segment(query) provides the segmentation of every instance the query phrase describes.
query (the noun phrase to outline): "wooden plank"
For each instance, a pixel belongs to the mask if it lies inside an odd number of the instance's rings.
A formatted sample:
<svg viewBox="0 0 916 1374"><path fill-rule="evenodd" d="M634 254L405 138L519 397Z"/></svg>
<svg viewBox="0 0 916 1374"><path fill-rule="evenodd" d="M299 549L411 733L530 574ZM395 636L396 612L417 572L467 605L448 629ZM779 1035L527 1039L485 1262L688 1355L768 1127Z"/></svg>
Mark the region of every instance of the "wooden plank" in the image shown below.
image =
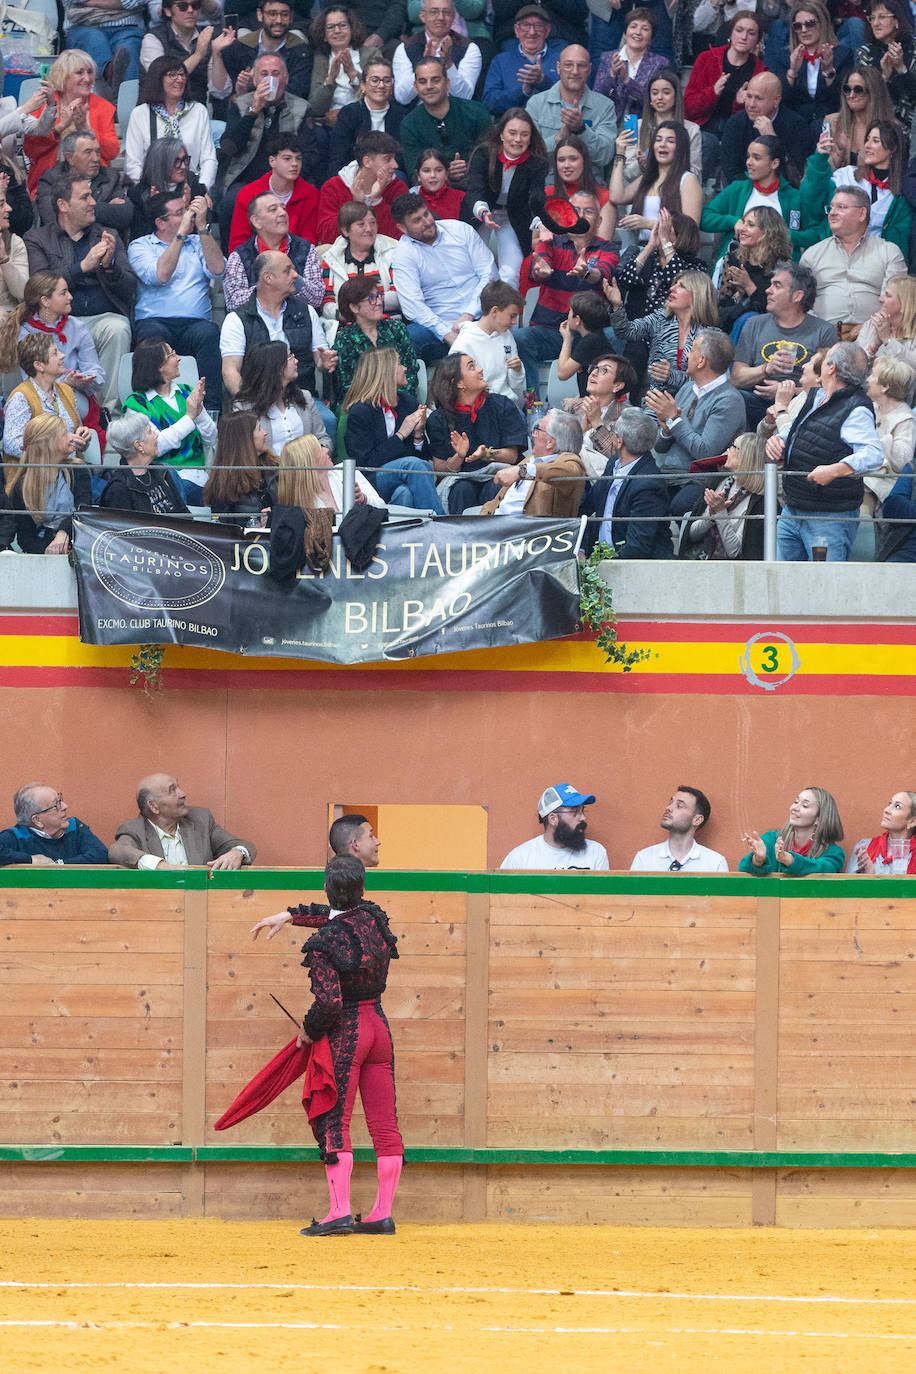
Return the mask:
<svg viewBox="0 0 916 1374"><path fill-rule="evenodd" d="M181 1097L180 1079L153 1083L148 1080L136 1082L70 1079L42 1080L21 1078L4 1084L4 1094L7 1104L16 1104L16 1112L43 1108L62 1117L66 1112L111 1111L115 1115L120 1112L135 1114L158 1112L173 1112L178 1109Z"/></svg>
<svg viewBox="0 0 916 1374"><path fill-rule="evenodd" d="M913 967L906 959L885 963L867 962L861 959L847 961L791 960L783 959L782 964L781 984L788 998L828 992L844 998L862 992L879 997L895 997L902 994L913 994Z"/></svg>
<svg viewBox="0 0 916 1374"><path fill-rule="evenodd" d="M692 926L734 929L737 924L753 929L756 913L756 896L715 897L685 894L674 903L670 899L651 894L616 895L559 893L550 895L518 894L491 892L491 925L495 934L502 926L539 924L606 926L613 922L665 927Z"/></svg>
<svg viewBox="0 0 916 1374"><path fill-rule="evenodd" d="M784 930L809 928L815 930L903 928L911 930L916 922L916 905L910 900L863 897L857 892L853 899L843 897L844 885L840 885L835 897L789 898L783 897L781 901L781 925Z"/></svg>
<svg viewBox="0 0 916 1374"><path fill-rule="evenodd" d="M503 990L491 999L490 1014L508 1020L548 1020L557 1025L569 1018L610 1015L635 1021L653 1021L661 1017L687 1018L752 1023L754 1000L751 992L723 990L705 993L676 990L613 991L613 995L587 990L543 988L540 993L530 990Z"/></svg>
<svg viewBox="0 0 916 1374"><path fill-rule="evenodd" d="M0 1212L3 1216L73 1218L85 1221L104 1219L141 1218L179 1218L188 1214L180 1186L167 1190L148 1190L139 1174L134 1183L134 1191L113 1192L101 1187L97 1190L88 1190L78 1185L69 1190L61 1189L50 1193L41 1187L14 1192L0 1189Z"/></svg>
<svg viewBox="0 0 916 1374"><path fill-rule="evenodd" d="M208 894L204 891L187 890L185 897L183 972L183 1019L184 1023L181 1144L193 1146L204 1143L205 1134L207 1065L206 1044L208 961L207 956L207 908ZM202 1210L203 1200L201 1195L189 1200L190 1209L195 1214ZM202 1187L203 1180L195 1173L191 1178L193 1186Z"/></svg>
<svg viewBox="0 0 916 1374"><path fill-rule="evenodd" d="M848 1020L820 1020L814 1025L809 1021L799 1021L785 1014L780 1017L780 1049L783 1057L813 1053L819 1056L847 1053L850 1049L850 1026ZM891 1021L856 1022L854 1048L871 1060L883 1058L891 1062L900 1057L910 1057L914 1048L912 1025L901 1023L900 1016L895 1013Z"/></svg>
<svg viewBox="0 0 916 1374"><path fill-rule="evenodd" d="M916 1119L916 1086L912 1084L876 1086L866 1081L852 1091L844 1086L836 1088L818 1085L808 1087L780 1086L779 1110L793 1117L816 1115L831 1119L869 1120Z"/></svg>
<svg viewBox="0 0 916 1374"><path fill-rule="evenodd" d="M121 986L76 986L60 980L46 983L6 985L3 991L3 1008L5 1016L26 1018L41 1017L70 1020L98 1016L108 1018L150 1019L179 1017L182 1009L182 997L180 984L154 985L138 978Z"/></svg>
<svg viewBox="0 0 916 1374"><path fill-rule="evenodd" d="M687 1020L667 1020L637 1023L609 1015L603 1018L589 1019L574 1018L555 1026L543 1021L515 1021L491 1020L487 1039L493 1050L503 1053L529 1053L563 1051L579 1054L629 1053L642 1054L647 1052L678 1053L687 1049L696 1054L717 1054L742 1053L753 1049L753 1024L730 1025L719 1022L706 1023Z"/></svg>
<svg viewBox="0 0 916 1374"><path fill-rule="evenodd" d="M681 1226L746 1226L750 1220L750 1179L737 1172L699 1170L691 1172L660 1169L643 1174L628 1170L593 1170L577 1167L564 1176L566 1171L491 1169L492 1180L488 1192L488 1219L559 1224Z"/></svg>
<svg viewBox="0 0 916 1374"><path fill-rule="evenodd" d="M240 1047L263 1050L265 1060L283 1044L287 1028L292 1036L292 1026L275 1007L276 1018L272 1023L254 1016L230 1020L209 1020L207 1033L209 1052ZM402 1054L409 1051L428 1052L448 1052L459 1057L464 1053L465 1024L463 1020L405 1020L392 1017L386 1010L399 1060ZM0 1018L0 1044L2 1044L2 1018Z"/></svg>
<svg viewBox="0 0 916 1374"><path fill-rule="evenodd" d="M609 999L621 991L668 990L708 992L725 990L752 991L754 986L753 966L750 960L736 961L711 957L704 959L595 958L591 959L569 958L555 955L543 958L493 957L490 964L490 984L494 995L506 990L528 988L607 989Z"/></svg>
<svg viewBox="0 0 916 1374"><path fill-rule="evenodd" d="M301 951L276 951L269 946L270 960L265 960L262 953L212 954L209 961L209 975L211 982L220 985L230 981L255 988L268 986L281 979L289 983L294 982L301 988L303 996L308 996L307 972L302 967ZM422 984L429 983L439 988L464 987L464 959L460 958L405 954L399 961L401 968L392 968L392 980Z"/></svg>
<svg viewBox="0 0 916 1374"><path fill-rule="evenodd" d="M778 1086L778 1039L780 984L780 910L778 897L761 896L757 905L755 976L756 981L754 1055L754 1121L753 1136L755 1149L768 1150L775 1148L777 1136ZM776 1195L775 1171L755 1173L752 1183L752 1218L755 1225L772 1225L775 1217Z"/></svg>
<svg viewBox="0 0 916 1374"><path fill-rule="evenodd" d="M0 1050L0 1077L6 1079L12 1076L49 1081L70 1079L138 1082L167 1079L180 1080L182 1055L180 1050L150 1048L133 1050L109 1049L62 1048L58 1046L30 1046L24 1049ZM49 1086L49 1096L54 1089Z"/></svg>
<svg viewBox="0 0 916 1374"><path fill-rule="evenodd" d="M73 1145L165 1145L178 1143L180 1132L180 1110L159 1110L132 1112L128 1098L121 1105L80 1103L66 1110L60 1110L46 1102L26 1108L19 1107L5 1114L3 1135L7 1144Z"/></svg>
<svg viewBox="0 0 916 1374"><path fill-rule="evenodd" d="M392 983L385 993L385 1010L389 1019L430 1019L438 1017L451 1021L464 1016L464 989L439 989L434 986L419 988L414 986L404 987ZM218 985L211 985L208 1001L210 1015L218 1019L256 1014L265 1018L276 1018L277 1010L270 998L267 988L238 988ZM281 980L277 979L269 988L285 1002Z"/></svg>
<svg viewBox="0 0 916 1374"><path fill-rule="evenodd" d="M297 1110L275 1110L273 1105L225 1133L215 1133L212 1127L232 1098L228 1096L207 1113L206 1132L210 1144L276 1146L314 1146L314 1140L300 1102ZM463 1145L464 1117L462 1112L451 1113L423 1110L415 1112L404 1106L399 1097L398 1106L399 1127L404 1138L408 1159L412 1150L422 1147L458 1148ZM354 1118L352 1138L355 1147L372 1145L363 1119L357 1112Z"/></svg>
<svg viewBox="0 0 916 1374"><path fill-rule="evenodd" d="M18 1050L25 1046L36 1051L57 1046L73 1048L116 1050L144 1049L177 1050L181 1049L181 1021L177 1018L76 1017L52 1016L30 1017L0 1015L0 1050Z"/></svg>
<svg viewBox="0 0 916 1374"><path fill-rule="evenodd" d="M537 1096L543 1086L555 1084L603 1087L630 1085L678 1086L729 1085L750 1092L753 1079L754 1058L751 1054L731 1056L727 1059L715 1054L694 1055L686 1045L677 1057L650 1053L619 1055L609 1052L601 1056L570 1054L491 1054L489 1073L491 1087L500 1084L524 1085Z"/></svg>
<svg viewBox="0 0 916 1374"><path fill-rule="evenodd" d="M674 959L715 957L754 960L754 930L745 927L710 930L705 927L672 927L658 928L640 924L616 925L612 923L601 926L501 925L492 930L492 958L564 956L571 959L614 958Z"/></svg>
<svg viewBox="0 0 916 1374"><path fill-rule="evenodd" d="M62 955L47 952L18 954L7 950L0 957L0 980L5 985L44 983L57 986L70 984L76 986L111 985L120 986L141 976L154 985L181 984L181 955L161 953L137 953L128 958L121 954L72 952Z"/></svg>
<svg viewBox="0 0 916 1374"><path fill-rule="evenodd" d="M91 923L57 920L16 924L3 931L3 948L18 955L37 954L46 958L51 951L57 959L62 954L78 953L132 955L155 953L172 954L181 952L182 931L181 924L175 921L160 921L153 924L142 920L100 921L94 917Z"/></svg>
<svg viewBox="0 0 916 1374"><path fill-rule="evenodd" d="M594 1118L581 1115L572 1123L547 1116L540 1122L521 1120L516 1116L500 1116L491 1108L488 1131L492 1148L537 1147L548 1149L752 1149L753 1122L749 1104L744 1114L730 1118L723 1116L713 1120L683 1116L605 1114Z"/></svg>
<svg viewBox="0 0 916 1374"><path fill-rule="evenodd" d="M849 1118L795 1117L783 1111L779 1123L779 1149L786 1150L889 1153L916 1151L916 1128L912 1119L857 1120Z"/></svg>
<svg viewBox="0 0 916 1374"><path fill-rule="evenodd" d="M467 938L465 968L466 991L464 1059L464 1127L462 1144L472 1147L482 1147L487 1144L488 1084L488 1021L491 938L489 925L490 901L487 893L467 893L465 917ZM463 1218L479 1222L486 1218L486 1171L468 1170L463 1175Z"/></svg>
<svg viewBox="0 0 916 1374"><path fill-rule="evenodd" d="M701 1117L713 1113L729 1116L743 1115L752 1111L753 1098L750 1083L744 1092L733 1086L665 1084L663 1093L651 1091L651 1087L639 1084L604 1084L570 1085L562 1082L540 1085L537 1092L532 1092L530 1086L491 1084L489 1096L490 1113L513 1118L520 1122L541 1121L547 1115L555 1113L566 1119L567 1129L575 1131L578 1120L606 1113L621 1116Z"/></svg>
<svg viewBox="0 0 916 1374"><path fill-rule="evenodd" d="M841 1049L822 1054L819 1047L808 1053L796 1054L783 1054L780 1061L780 1088L808 1088L816 1093L820 1088L853 1090L854 1096L865 1083L872 1090L898 1086L902 1083L916 1084L916 1055L912 1055L913 1039L910 1031L910 1056L879 1057L857 1053L861 1048L857 1039L847 1046L849 1052L844 1054Z"/></svg>
<svg viewBox="0 0 916 1374"><path fill-rule="evenodd" d="M96 889L12 888L5 885L0 900L0 922L43 924L47 921L71 924L84 928L99 924L119 924L126 921L159 922L182 922L185 898L182 889Z"/></svg>
<svg viewBox="0 0 916 1374"><path fill-rule="evenodd" d="M237 923L210 921L208 928L208 945L211 955L231 955L237 957L248 953L262 959L269 955L272 959L279 953L301 965L301 947L314 931L306 928L287 926L266 945L262 936L253 944L246 929L240 929ZM397 928L392 927L398 938L398 950L401 958L425 956L436 957L463 957L465 953L465 929L463 924L440 922L425 926L417 922L399 922ZM300 974L304 979L305 971L300 968Z"/></svg>

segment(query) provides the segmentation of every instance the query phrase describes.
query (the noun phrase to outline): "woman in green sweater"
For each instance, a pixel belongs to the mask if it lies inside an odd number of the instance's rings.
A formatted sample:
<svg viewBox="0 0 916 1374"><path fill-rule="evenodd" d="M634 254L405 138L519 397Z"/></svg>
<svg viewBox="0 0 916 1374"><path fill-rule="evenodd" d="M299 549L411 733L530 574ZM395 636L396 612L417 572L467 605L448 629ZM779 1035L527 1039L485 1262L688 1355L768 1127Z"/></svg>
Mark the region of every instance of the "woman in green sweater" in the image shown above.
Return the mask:
<svg viewBox="0 0 916 1374"><path fill-rule="evenodd" d="M702 231L721 235L717 258L721 257L726 251L745 209L760 205L768 205L781 214L786 222L794 248L798 250L808 246L824 235L801 230L802 220L799 201L799 192L784 179L781 173L783 158L780 142L772 135L762 135L749 144L746 159L747 178L729 183L703 209L700 225Z"/></svg>
<svg viewBox="0 0 916 1374"><path fill-rule="evenodd" d="M742 835L742 841L750 846L750 852L740 861L739 871L760 876L772 874L800 877L821 873L843 872L845 855L838 842L843 839L843 828L835 800L827 790L816 787L809 787L801 790L789 809L788 821L781 829L764 832L748 831Z"/></svg>
<svg viewBox="0 0 916 1374"><path fill-rule="evenodd" d="M804 177L798 191L802 223L816 229L817 239L827 238L831 232L825 211L836 190L858 186L870 192L872 200L869 231L898 246L906 259L909 252L909 240L914 208L901 193L901 184L908 160L908 145L897 122L888 120L874 120L868 125L858 167L844 166L834 170L829 159L835 147L832 133L822 133L815 152L808 158Z"/></svg>
<svg viewBox="0 0 916 1374"><path fill-rule="evenodd" d="M205 445L215 446L216 425L204 407L204 383L202 379L193 387L178 381L180 357L165 340L149 338L138 342L132 358L132 391L123 404L124 411L135 411L147 416L158 432L158 456L161 462L172 469L185 500L190 505L203 505L200 492L207 480Z"/></svg>

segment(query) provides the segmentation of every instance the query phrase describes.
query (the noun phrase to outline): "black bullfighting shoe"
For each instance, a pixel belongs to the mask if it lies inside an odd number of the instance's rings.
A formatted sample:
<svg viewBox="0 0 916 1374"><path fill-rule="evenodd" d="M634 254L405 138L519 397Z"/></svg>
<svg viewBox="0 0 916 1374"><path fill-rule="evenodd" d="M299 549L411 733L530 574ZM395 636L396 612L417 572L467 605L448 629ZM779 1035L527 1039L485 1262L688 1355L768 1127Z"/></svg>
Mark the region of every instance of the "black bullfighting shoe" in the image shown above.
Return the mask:
<svg viewBox="0 0 916 1374"><path fill-rule="evenodd" d="M300 1234L304 1236L322 1236L351 1234L355 1228L354 1220L351 1214L346 1215L323 1222L313 1220L310 1226L301 1229Z"/></svg>
<svg viewBox="0 0 916 1374"><path fill-rule="evenodd" d="M353 1227L353 1233L367 1235L394 1235L396 1230L393 1218L389 1217L373 1221L362 1221L360 1214L357 1213Z"/></svg>

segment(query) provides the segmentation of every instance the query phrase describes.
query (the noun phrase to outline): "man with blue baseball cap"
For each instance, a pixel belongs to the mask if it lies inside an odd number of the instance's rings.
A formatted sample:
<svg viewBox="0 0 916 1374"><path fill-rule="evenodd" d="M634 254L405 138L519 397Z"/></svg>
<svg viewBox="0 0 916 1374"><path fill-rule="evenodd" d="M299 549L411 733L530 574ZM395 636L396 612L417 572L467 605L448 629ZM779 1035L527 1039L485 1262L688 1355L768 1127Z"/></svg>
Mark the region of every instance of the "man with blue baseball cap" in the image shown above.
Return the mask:
<svg viewBox="0 0 916 1374"><path fill-rule="evenodd" d="M595 802L595 796L579 792L569 783L550 786L542 794L538 804L538 814L544 833L514 848L501 863L500 869L609 870L608 853L603 846L586 838L587 823L584 809Z"/></svg>

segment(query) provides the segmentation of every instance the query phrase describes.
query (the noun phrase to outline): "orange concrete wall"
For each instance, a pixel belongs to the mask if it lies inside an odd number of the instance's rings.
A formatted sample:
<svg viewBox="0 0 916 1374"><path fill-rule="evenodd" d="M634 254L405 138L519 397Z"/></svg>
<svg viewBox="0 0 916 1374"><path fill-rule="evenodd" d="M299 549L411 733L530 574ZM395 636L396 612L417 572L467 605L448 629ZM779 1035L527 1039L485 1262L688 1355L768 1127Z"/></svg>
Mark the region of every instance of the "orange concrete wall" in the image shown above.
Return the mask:
<svg viewBox="0 0 916 1374"><path fill-rule="evenodd" d="M713 802L713 820L701 838L737 864L742 828L781 825L790 799L802 785L825 785L838 799L849 846L862 836L876 834L881 810L893 791L916 788L916 718L908 696L844 696L838 680L835 696L657 693L581 691L573 674L567 691L514 690L513 674L505 674L506 690L379 690L265 690L223 685L215 676L212 689L170 688L150 702L137 689L94 687L0 687L6 792L0 816L10 824L12 791L25 780L42 779L62 788L73 811L109 841L118 822L134 813L135 782L153 769L175 772L194 803L206 805L237 834L254 839L264 865L323 864L328 805L358 798L383 804L479 804L488 807L488 865L495 868L509 848L536 832L536 800L545 785L566 780L597 793L589 832L608 847L613 867L627 868L635 849L662 838L657 821L672 789L682 782L704 788ZM447 835L435 854L416 856L415 867L445 868L451 865Z"/></svg>

